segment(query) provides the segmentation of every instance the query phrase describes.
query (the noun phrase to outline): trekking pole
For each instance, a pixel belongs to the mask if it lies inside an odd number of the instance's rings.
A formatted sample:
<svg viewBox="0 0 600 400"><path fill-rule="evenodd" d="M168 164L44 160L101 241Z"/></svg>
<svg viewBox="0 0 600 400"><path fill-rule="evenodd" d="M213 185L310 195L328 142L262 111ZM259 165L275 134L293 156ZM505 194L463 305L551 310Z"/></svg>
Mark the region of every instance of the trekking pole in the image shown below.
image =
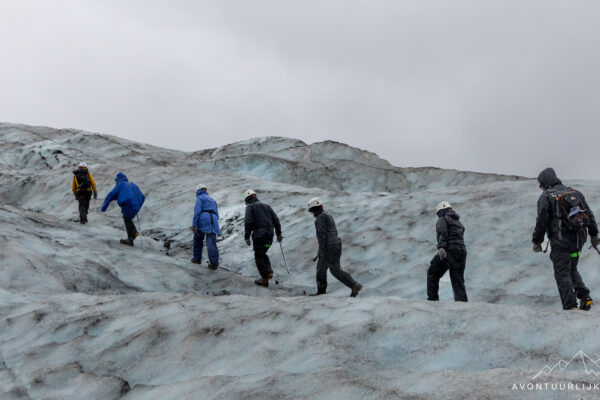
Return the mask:
<svg viewBox="0 0 600 400"><path fill-rule="evenodd" d="M281 241L277 242L279 243L283 258L286 269L288 273L289 274L290 274L290 270L289 270L287 262L284 251L282 245Z"/></svg>

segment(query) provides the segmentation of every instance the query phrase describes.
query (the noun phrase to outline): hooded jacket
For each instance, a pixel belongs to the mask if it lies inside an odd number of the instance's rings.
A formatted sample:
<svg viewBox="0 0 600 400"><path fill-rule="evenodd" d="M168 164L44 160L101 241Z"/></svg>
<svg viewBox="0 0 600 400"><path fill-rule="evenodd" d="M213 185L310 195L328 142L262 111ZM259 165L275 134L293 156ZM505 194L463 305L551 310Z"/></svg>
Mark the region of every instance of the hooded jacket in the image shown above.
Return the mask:
<svg viewBox="0 0 600 400"><path fill-rule="evenodd" d="M138 214L145 200L145 196L140 190L138 186L131 182L129 182L125 174L119 172L115 179L116 185L106 197L100 211L105 212L109 204L115 199L121 208L122 213L124 218L133 219Z"/></svg>
<svg viewBox="0 0 600 400"><path fill-rule="evenodd" d="M328 245L335 245L341 243L333 217L325 211L321 210L322 211L318 211L315 217L315 225L316 233L320 251L326 251Z"/></svg>
<svg viewBox="0 0 600 400"><path fill-rule="evenodd" d="M245 218L245 239L249 239L252 234L252 238L260 238L273 239L274 233L274 229L277 235L281 235L281 227L280 222L277 216L270 206L261 202L257 198L249 199L249 203L246 207Z"/></svg>
<svg viewBox="0 0 600 400"><path fill-rule="evenodd" d="M547 168L540 173L538 177L538 183L544 190L538 200L536 225L533 233L532 240L535 243L541 244L544 240L546 233L550 240L552 248L561 251L573 253L581 250L587 238L587 233L593 236L598 236L598 229L595 217L583 195L581 192L574 190L581 200L583 210L586 211L589 217L589 225L586 232L569 232L561 221L561 218L556 210L556 202L551 194L567 191L572 189L564 185L556 175L555 171L551 168Z"/></svg>
<svg viewBox="0 0 600 400"><path fill-rule="evenodd" d="M454 210L444 210L439 212L439 218L436 225L437 239L438 243L436 248L443 248L447 250L462 250L466 249L464 241L464 235L465 229L461 222L459 221L460 217Z"/></svg>
<svg viewBox="0 0 600 400"><path fill-rule="evenodd" d="M218 222L219 218L217 204L215 200L204 190L198 189L196 193L197 198L194 210L193 226L196 226L200 232L219 235L220 231Z"/></svg>

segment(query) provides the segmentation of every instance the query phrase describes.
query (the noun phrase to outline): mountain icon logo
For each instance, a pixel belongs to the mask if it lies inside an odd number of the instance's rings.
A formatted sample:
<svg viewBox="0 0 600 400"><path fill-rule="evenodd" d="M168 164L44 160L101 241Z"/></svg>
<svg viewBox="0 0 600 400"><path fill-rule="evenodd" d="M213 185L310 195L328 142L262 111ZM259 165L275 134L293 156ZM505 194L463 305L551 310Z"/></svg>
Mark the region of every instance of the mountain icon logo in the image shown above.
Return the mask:
<svg viewBox="0 0 600 400"><path fill-rule="evenodd" d="M579 363L583 364L586 374L589 375L600 376L600 359L594 361L592 358L582 351L578 351L569 361L561 360L559 361L553 366L546 365L531 379L535 379L541 376L547 376L556 371L565 371L571 364L575 363L579 364Z"/></svg>

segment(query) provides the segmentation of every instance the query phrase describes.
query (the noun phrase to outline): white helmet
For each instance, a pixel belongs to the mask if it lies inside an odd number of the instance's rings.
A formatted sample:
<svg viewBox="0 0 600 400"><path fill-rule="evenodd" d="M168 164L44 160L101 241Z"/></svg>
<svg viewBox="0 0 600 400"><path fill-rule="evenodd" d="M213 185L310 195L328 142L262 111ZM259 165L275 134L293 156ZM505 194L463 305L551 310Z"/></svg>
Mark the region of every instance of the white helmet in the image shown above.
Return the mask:
<svg viewBox="0 0 600 400"><path fill-rule="evenodd" d="M206 185L200 184L196 187L196 191L202 189L207 189Z"/></svg>
<svg viewBox="0 0 600 400"><path fill-rule="evenodd" d="M249 196L256 195L256 192L254 191L255 190L249 189L245 191L244 195L244 199L248 198Z"/></svg>
<svg viewBox="0 0 600 400"><path fill-rule="evenodd" d="M323 203L321 199L317 197L315 197L308 202L308 208L309 210L314 207L324 206L323 205Z"/></svg>
<svg viewBox="0 0 600 400"><path fill-rule="evenodd" d="M441 210L448 209L452 208L452 206L449 202L445 201L443 201L436 206L435 210L436 214Z"/></svg>
<svg viewBox="0 0 600 400"><path fill-rule="evenodd" d="M87 164L84 162L80 162L82 163L79 163L78 167L85 168L87 168Z"/></svg>

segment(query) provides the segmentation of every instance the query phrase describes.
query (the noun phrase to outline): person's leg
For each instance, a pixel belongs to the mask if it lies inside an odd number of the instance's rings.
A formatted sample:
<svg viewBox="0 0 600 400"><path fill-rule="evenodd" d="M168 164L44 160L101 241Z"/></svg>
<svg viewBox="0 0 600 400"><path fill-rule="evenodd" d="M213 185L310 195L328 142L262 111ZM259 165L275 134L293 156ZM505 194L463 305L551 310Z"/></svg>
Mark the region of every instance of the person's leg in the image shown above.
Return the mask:
<svg viewBox="0 0 600 400"><path fill-rule="evenodd" d="M571 275L571 279L577 299L584 300L590 297L590 290L586 286L582 279L577 267L578 265L579 257L571 258L571 269L570 273Z"/></svg>
<svg viewBox="0 0 600 400"><path fill-rule="evenodd" d="M468 300L465 286L464 277L464 273L466 262L466 252L459 251L461 252L449 252L448 262L452 287L455 301L460 301L467 302Z"/></svg>
<svg viewBox="0 0 600 400"><path fill-rule="evenodd" d="M427 272L427 292L428 300L439 300L439 281L448 269L448 263L444 260L440 259L439 255L436 255L432 260L429 268Z"/></svg>
<svg viewBox="0 0 600 400"><path fill-rule="evenodd" d="M79 211L80 221L83 223L87 222L87 217L89 206L90 196L85 193L82 191L80 191L77 196L77 198L79 205Z"/></svg>
<svg viewBox="0 0 600 400"><path fill-rule="evenodd" d="M216 234L212 233L210 234L206 234L206 238L207 250L208 256L210 263L216 266L219 264L219 252L217 246L216 238Z"/></svg>
<svg viewBox="0 0 600 400"><path fill-rule="evenodd" d="M329 269L334 277L349 288L353 289L357 282L353 279L351 275L342 269L340 262L342 250L342 246L343 245L339 244L328 247L328 253L329 257L328 259Z"/></svg>
<svg viewBox="0 0 600 400"><path fill-rule="evenodd" d="M319 255L316 272L317 292L319 294L325 294L327 287L327 272L329 265L327 259L327 254L323 251L319 251Z"/></svg>
<svg viewBox="0 0 600 400"><path fill-rule="evenodd" d="M194 235L193 256L194 260L195 260L199 263L201 262L202 256L202 251L204 243L204 239L205 235L202 231L197 231Z"/></svg>
<svg viewBox="0 0 600 400"><path fill-rule="evenodd" d="M127 231L128 239L133 242L135 239L137 235L137 231L132 219L124 217L125 226Z"/></svg>
<svg viewBox="0 0 600 400"><path fill-rule="evenodd" d="M268 260L270 260L266 256L266 252L269 248L264 246L267 244L265 240L261 238L254 238L253 241L253 247L255 258L256 265L258 270L260 274L263 279L269 279L270 267Z"/></svg>
<svg viewBox="0 0 600 400"><path fill-rule="evenodd" d="M555 251L553 249L550 256L554 267L554 275L564 311L578 306L574 291L571 275L571 263L572 259L570 254L566 252Z"/></svg>

